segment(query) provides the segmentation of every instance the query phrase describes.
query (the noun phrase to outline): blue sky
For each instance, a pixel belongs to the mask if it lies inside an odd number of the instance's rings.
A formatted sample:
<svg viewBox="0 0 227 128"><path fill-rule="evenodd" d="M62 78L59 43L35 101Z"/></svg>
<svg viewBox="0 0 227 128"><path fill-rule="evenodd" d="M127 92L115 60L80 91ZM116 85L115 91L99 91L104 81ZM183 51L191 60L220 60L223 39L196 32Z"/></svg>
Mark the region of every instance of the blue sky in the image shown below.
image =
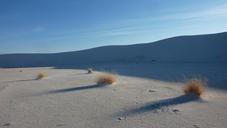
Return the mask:
<svg viewBox="0 0 227 128"><path fill-rule="evenodd" d="M222 32L227 31L227 0L0 0L0 54L9 53L48 53L78 50L107 45L120 45L140 43L150 42L174 36L185 35L190 35L212 33Z"/></svg>

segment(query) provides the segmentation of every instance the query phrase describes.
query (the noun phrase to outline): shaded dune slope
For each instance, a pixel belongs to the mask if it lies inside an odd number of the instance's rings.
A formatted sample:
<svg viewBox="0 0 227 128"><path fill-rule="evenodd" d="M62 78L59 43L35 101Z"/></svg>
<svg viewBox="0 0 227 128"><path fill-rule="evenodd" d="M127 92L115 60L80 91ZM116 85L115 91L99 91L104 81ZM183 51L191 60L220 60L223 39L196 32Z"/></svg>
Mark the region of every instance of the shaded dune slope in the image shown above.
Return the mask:
<svg viewBox="0 0 227 128"><path fill-rule="evenodd" d="M57 53L45 54L6 54L0 55L0 67L41 67L52 66L56 67L67 66L71 66L89 64L109 63L112 62L116 63L147 62L147 63L154 62L227 62L227 32L223 33L203 35L185 36L174 37L162 40L151 43L127 45L104 46L85 50L70 52Z"/></svg>

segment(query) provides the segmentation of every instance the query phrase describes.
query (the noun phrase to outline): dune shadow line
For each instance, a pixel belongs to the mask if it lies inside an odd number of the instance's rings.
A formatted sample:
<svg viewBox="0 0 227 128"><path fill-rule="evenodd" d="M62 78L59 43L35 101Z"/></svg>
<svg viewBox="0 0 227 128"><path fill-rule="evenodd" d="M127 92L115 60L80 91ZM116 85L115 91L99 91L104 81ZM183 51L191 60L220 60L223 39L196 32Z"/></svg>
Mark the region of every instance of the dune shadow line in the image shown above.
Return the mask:
<svg viewBox="0 0 227 128"><path fill-rule="evenodd" d="M202 99L198 97L193 95L182 95L177 97L165 99L146 104L137 108L131 109L127 111L120 113L121 116L128 116L137 114L141 114L149 111L153 111L159 109L163 108L161 107L166 107L176 105L182 104L194 101L198 101Z"/></svg>

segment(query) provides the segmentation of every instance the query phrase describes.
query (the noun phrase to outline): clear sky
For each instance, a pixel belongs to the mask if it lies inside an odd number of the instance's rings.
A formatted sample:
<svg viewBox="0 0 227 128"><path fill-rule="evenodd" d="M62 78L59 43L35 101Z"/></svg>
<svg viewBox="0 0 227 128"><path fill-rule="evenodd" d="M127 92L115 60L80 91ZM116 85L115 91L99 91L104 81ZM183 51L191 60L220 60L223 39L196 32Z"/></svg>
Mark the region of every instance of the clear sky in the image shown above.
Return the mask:
<svg viewBox="0 0 227 128"><path fill-rule="evenodd" d="M110 45L120 45L140 43L150 42L174 36L214 33L227 31L227 0L0 0L0 54L9 53L35 53L40 52L44 53L70 51L85 49L99 46Z"/></svg>

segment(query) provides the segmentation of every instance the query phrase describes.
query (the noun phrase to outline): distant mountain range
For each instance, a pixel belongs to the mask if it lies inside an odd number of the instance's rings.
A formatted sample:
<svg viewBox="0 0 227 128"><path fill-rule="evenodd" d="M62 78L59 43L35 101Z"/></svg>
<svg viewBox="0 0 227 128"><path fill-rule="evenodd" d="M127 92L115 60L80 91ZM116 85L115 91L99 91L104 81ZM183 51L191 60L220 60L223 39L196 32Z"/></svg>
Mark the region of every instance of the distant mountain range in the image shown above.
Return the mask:
<svg viewBox="0 0 227 128"><path fill-rule="evenodd" d="M69 52L58 53L44 54L4 54L0 55L0 67L33 67L54 66L58 67L59 66L87 65L89 64L112 63L130 63L134 62L139 63L145 63L168 62L227 62L227 31L222 33L202 35L182 36L174 37L150 43L139 44L129 45L116 45L99 47L85 50Z"/></svg>

